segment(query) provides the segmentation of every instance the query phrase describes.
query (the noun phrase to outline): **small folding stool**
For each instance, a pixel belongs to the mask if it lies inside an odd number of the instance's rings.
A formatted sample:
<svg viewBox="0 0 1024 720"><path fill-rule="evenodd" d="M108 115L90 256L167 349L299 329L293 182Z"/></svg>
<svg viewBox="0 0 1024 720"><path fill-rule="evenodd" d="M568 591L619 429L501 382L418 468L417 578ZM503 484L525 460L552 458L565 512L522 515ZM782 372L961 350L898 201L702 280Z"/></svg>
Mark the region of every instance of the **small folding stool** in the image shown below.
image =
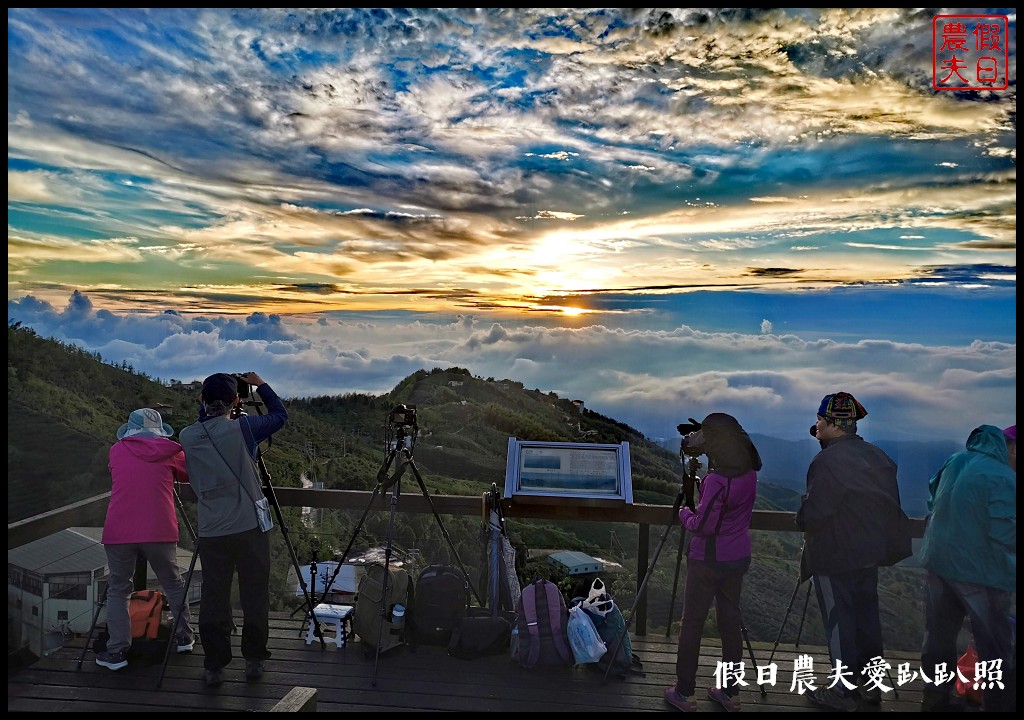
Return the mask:
<svg viewBox="0 0 1024 720"><path fill-rule="evenodd" d="M347 639L347 626L351 619L354 607L350 605L320 603L314 607L315 619L310 618L305 642L308 646L316 639L315 622L319 621L322 633L324 625L335 625L335 635L331 638L325 631L323 635L325 642L334 642L338 648L344 647Z"/></svg>

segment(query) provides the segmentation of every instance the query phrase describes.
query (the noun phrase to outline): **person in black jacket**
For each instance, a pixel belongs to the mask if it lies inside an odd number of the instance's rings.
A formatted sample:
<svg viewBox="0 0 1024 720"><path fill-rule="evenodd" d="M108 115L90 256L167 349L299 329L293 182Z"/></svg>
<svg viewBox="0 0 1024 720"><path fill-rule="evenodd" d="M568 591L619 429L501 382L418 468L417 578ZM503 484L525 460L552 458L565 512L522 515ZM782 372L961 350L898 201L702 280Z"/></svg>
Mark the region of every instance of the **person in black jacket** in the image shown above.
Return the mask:
<svg viewBox="0 0 1024 720"><path fill-rule="evenodd" d="M857 685L861 685L861 697L873 704L880 702L884 685L863 672L870 661L883 662L883 644L877 588L879 565L890 565L911 554L909 527L901 507L896 464L884 451L857 435L857 421L868 415L866 409L848 392L825 395L818 409L814 434L822 448L809 465L806 491L795 519L804 534L804 546L801 561L801 580L812 578L822 616L833 673L840 667L840 678L831 689L823 685L807 694L810 701L818 707L834 711L855 710Z"/></svg>

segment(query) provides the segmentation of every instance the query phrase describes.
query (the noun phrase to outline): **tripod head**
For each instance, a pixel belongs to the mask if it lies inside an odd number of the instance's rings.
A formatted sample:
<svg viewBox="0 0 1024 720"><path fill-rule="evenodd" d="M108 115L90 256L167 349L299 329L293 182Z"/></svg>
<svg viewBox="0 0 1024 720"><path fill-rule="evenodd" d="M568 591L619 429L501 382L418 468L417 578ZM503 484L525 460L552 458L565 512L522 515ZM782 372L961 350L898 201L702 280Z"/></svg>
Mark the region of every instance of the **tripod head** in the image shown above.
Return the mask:
<svg viewBox="0 0 1024 720"><path fill-rule="evenodd" d="M385 459L377 474L377 483L385 489L391 486L400 479L405 470L407 463L411 461L418 431L416 405L399 404L389 412L385 421ZM397 463L395 471L389 476L389 468Z"/></svg>

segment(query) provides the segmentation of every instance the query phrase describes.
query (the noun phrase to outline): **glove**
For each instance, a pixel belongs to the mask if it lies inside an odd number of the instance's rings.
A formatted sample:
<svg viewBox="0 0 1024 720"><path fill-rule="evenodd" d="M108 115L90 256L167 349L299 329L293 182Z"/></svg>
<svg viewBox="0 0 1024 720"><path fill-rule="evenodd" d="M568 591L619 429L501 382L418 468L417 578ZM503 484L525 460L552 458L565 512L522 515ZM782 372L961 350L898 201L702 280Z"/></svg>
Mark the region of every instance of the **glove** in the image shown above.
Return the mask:
<svg viewBox="0 0 1024 720"><path fill-rule="evenodd" d="M694 511L693 511L688 507L685 506L680 509L679 514L679 518L681 523L685 523L688 518L695 515Z"/></svg>

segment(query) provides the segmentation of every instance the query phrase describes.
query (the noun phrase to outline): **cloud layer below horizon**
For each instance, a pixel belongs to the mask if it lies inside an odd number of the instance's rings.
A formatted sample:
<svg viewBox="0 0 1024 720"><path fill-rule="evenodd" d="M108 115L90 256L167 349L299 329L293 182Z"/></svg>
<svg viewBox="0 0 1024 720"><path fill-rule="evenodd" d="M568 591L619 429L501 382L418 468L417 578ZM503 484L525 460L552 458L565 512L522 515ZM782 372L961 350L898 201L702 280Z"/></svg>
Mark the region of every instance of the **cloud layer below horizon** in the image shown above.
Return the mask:
<svg viewBox="0 0 1024 720"><path fill-rule="evenodd" d="M1015 421L1016 243L1015 10L992 10L1008 18L1009 91L944 92L933 89L933 15L922 9L550 9L546 8L102 9L8 9L8 317L163 379L190 379L244 365L265 373L288 396L385 391L416 369L459 365L482 377L507 378L573 398L654 436L671 435L677 422L712 411L732 412L754 432L806 428L823 393L847 388L870 409L863 429L891 435L961 439L978 423Z"/></svg>

